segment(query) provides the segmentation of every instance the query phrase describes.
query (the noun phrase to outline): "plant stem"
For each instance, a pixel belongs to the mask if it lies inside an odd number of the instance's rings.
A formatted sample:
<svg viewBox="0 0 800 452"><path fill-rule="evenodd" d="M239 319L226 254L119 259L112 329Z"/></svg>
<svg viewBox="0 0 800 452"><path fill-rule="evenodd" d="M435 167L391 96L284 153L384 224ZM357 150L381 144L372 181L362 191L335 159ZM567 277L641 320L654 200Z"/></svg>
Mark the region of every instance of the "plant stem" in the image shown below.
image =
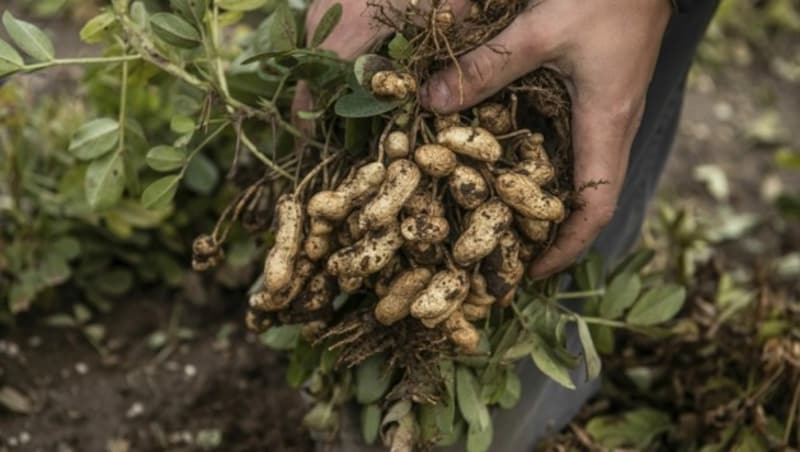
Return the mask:
<svg viewBox="0 0 800 452"><path fill-rule="evenodd" d="M274 171L289 180L294 182L295 178L285 170L259 151L255 144L254 144L244 132L240 124L237 128L237 132L239 135L242 142L249 151L257 158Z"/></svg>
<svg viewBox="0 0 800 452"><path fill-rule="evenodd" d="M211 43L216 70L216 73L220 89L227 100L230 96L227 81L225 74L223 62L220 56L219 46L220 44L219 21L219 8L216 1L213 2L212 16L210 21Z"/></svg>
<svg viewBox="0 0 800 452"><path fill-rule="evenodd" d="M118 152L124 152L125 138L126 109L127 107L128 81L128 62L124 61L122 66L121 87L119 113L119 129Z"/></svg>
<svg viewBox="0 0 800 452"><path fill-rule="evenodd" d="M191 161L196 155L198 153L215 138L226 128L230 125L230 122L226 121L213 131L199 144L190 152L187 158L187 162L183 167L180 173L180 178L183 177Z"/></svg>
<svg viewBox="0 0 800 452"><path fill-rule="evenodd" d="M630 327L626 323L619 321L610 320L596 317L592 317L582 316L578 314L573 314L573 319L577 320L578 317L582 318L586 323L591 324L601 325L616 328L620 328L629 329Z"/></svg>
<svg viewBox="0 0 800 452"><path fill-rule="evenodd" d="M559 300L576 299L593 297L605 295L605 289L597 289L595 290L586 291L568 292L560 293L555 295L553 299Z"/></svg>
<svg viewBox="0 0 800 452"><path fill-rule="evenodd" d="M125 62L139 60L143 58L141 55L123 55L125 56L107 57L72 58L70 58L53 60L24 66L21 70L28 71L33 71L57 66L70 65L93 64L101 64L108 63Z"/></svg>

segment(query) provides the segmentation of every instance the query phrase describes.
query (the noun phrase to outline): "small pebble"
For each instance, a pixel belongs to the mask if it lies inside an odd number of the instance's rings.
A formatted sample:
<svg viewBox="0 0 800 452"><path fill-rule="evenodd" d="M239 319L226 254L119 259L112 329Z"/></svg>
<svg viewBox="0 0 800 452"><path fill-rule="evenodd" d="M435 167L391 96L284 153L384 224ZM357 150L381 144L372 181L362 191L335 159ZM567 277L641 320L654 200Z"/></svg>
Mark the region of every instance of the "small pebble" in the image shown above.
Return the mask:
<svg viewBox="0 0 800 452"><path fill-rule="evenodd" d="M89 371L88 367L85 363L81 362L77 362L75 365L75 369L78 374L82 375L86 375Z"/></svg>
<svg viewBox="0 0 800 452"><path fill-rule="evenodd" d="M197 370L195 366L191 364L187 364L184 368L184 372L187 377L190 378L194 377L197 373Z"/></svg>
<svg viewBox="0 0 800 452"><path fill-rule="evenodd" d="M24 431L19 434L19 441L21 445L24 445L30 442L31 438L30 434L28 432Z"/></svg>
<svg viewBox="0 0 800 452"><path fill-rule="evenodd" d="M734 111L730 103L723 101L714 104L714 113L717 119L721 121L728 121L732 119Z"/></svg>
<svg viewBox="0 0 800 452"><path fill-rule="evenodd" d="M134 402L131 406L126 413L126 418L132 419L141 415L144 413L144 405L140 402Z"/></svg>

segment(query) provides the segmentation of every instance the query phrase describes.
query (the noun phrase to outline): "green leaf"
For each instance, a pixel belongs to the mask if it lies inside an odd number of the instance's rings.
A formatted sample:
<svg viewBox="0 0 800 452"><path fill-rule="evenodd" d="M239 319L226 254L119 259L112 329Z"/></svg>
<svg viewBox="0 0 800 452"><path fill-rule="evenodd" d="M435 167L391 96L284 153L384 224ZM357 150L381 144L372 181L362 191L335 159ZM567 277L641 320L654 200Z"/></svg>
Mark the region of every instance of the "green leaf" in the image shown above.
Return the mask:
<svg viewBox="0 0 800 452"><path fill-rule="evenodd" d="M630 273L621 273L612 279L607 287L599 306L599 313L601 317L608 319L616 319L622 316L625 310L629 308L636 300L639 295L641 288L641 281L637 274Z"/></svg>
<svg viewBox="0 0 800 452"><path fill-rule="evenodd" d="M198 46L201 42L201 38L200 34L196 28L184 19L177 15L169 13L155 13L150 18L150 23L154 33L165 42L177 47L190 49Z"/></svg>
<svg viewBox="0 0 800 452"><path fill-rule="evenodd" d="M396 33L388 45L388 53L391 58L395 60L400 60L408 58L412 55L413 48L405 36L400 33Z"/></svg>
<svg viewBox="0 0 800 452"><path fill-rule="evenodd" d="M235 11L242 12L251 11L262 7L267 4L267 0L216 0L216 4L221 8L231 11Z"/></svg>
<svg viewBox="0 0 800 452"><path fill-rule="evenodd" d="M125 185L125 171L122 153L114 152L91 162L87 169L84 183L84 187L88 203L93 210L97 211L106 209L112 207L121 199Z"/></svg>
<svg viewBox="0 0 800 452"><path fill-rule="evenodd" d="M555 351L550 348L543 340L539 339L534 343L534 347L531 353L531 356L535 364L539 369L543 373L561 385L572 390L576 389L575 385L572 380L570 374L570 369L559 360L556 356Z"/></svg>
<svg viewBox="0 0 800 452"><path fill-rule="evenodd" d="M575 273L575 277L578 287L582 290L587 291L596 290L599 286L603 276L603 266L602 257L597 253L593 251L577 266Z"/></svg>
<svg viewBox="0 0 800 452"><path fill-rule="evenodd" d="M479 390L477 380L470 369L464 366L458 366L456 369L456 397L460 413L470 426L482 431L491 427L491 419L486 405L482 403L479 397Z"/></svg>
<svg viewBox="0 0 800 452"><path fill-rule="evenodd" d="M205 14L207 5L206 0L170 0L170 6L184 18L196 24L202 24Z"/></svg>
<svg viewBox="0 0 800 452"><path fill-rule="evenodd" d="M56 328L71 328L77 326L75 319L71 316L67 314L55 314L45 318L44 323L49 326Z"/></svg>
<svg viewBox="0 0 800 452"><path fill-rule="evenodd" d="M586 425L587 432L602 446L612 449L624 447L633 447L637 450L648 450L656 436L671 429L671 420L669 416L659 411L648 408L641 408L621 415L605 416L599 416L592 419Z"/></svg>
<svg viewBox="0 0 800 452"><path fill-rule="evenodd" d="M318 119L325 114L325 110L319 110L315 111L297 111L296 115L300 119L305 120L309 120L309 121Z"/></svg>
<svg viewBox="0 0 800 452"><path fill-rule="evenodd" d="M92 315L91 311L88 307L80 303L78 303L73 306L73 315L78 324L83 324L87 322L91 319Z"/></svg>
<svg viewBox="0 0 800 452"><path fill-rule="evenodd" d="M0 76L2 76L16 71L20 69L24 66L24 62L20 54L9 44L0 38Z"/></svg>
<svg viewBox="0 0 800 452"><path fill-rule="evenodd" d="M116 21L114 14L108 11L106 11L92 18L84 25L80 31L80 37L82 41L88 44L95 44L101 42L108 34L108 30Z"/></svg>
<svg viewBox="0 0 800 452"><path fill-rule="evenodd" d="M384 70L389 70L394 69L394 63L389 59L383 56L374 54L365 54L360 56L354 61L353 68L353 73L358 84L359 85L364 88L369 88L372 76L377 72Z"/></svg>
<svg viewBox="0 0 800 452"><path fill-rule="evenodd" d="M382 354L377 354L367 359L358 366L355 373L355 395L356 399L360 404L364 405L378 402L388 389L391 382L391 375L386 371L385 358Z"/></svg>
<svg viewBox="0 0 800 452"><path fill-rule="evenodd" d="M207 195L211 194L218 182L220 177L218 168L212 160L202 154L197 154L188 165L185 176L184 181L187 187L198 194Z"/></svg>
<svg viewBox="0 0 800 452"><path fill-rule="evenodd" d="M61 237L51 244L50 250L52 253L59 256L65 260L70 260L79 256L81 251L80 242L76 239L72 237Z"/></svg>
<svg viewBox="0 0 800 452"><path fill-rule="evenodd" d="M592 380L599 376L602 366L600 358L597 352L588 326L584 319L580 317L577 317L577 323L580 342L583 350L583 357L586 369L587 381Z"/></svg>
<svg viewBox="0 0 800 452"><path fill-rule="evenodd" d="M341 3L336 2L332 5L324 14L320 20L314 33L311 43L311 47L317 47L322 44L339 23L341 19L343 10Z"/></svg>
<svg viewBox="0 0 800 452"><path fill-rule="evenodd" d="M670 320L679 312L686 298L686 292L684 287L674 284L667 284L667 285L656 287L644 293L636 303L628 314L626 320L627 323L638 326L650 326Z"/></svg>
<svg viewBox="0 0 800 452"><path fill-rule="evenodd" d="M187 154L185 150L175 148L171 146L164 145L160 145L151 149L146 156L146 161L149 167L157 171L164 172L173 171L182 167L186 164L187 158Z"/></svg>
<svg viewBox="0 0 800 452"><path fill-rule="evenodd" d="M800 171L800 151L797 151L786 148L781 148L775 152L774 157L775 162L779 167L784 169L796 171Z"/></svg>
<svg viewBox="0 0 800 452"><path fill-rule="evenodd" d="M611 327L603 325L598 325L590 325L590 329L594 343L599 353L606 354L612 354L615 348L615 340L614 331Z"/></svg>
<svg viewBox="0 0 800 452"><path fill-rule="evenodd" d="M122 268L119 268L108 271L104 271L99 274L93 282L93 288L103 294L113 296L119 296L125 294L132 288L134 280L134 275L130 270Z"/></svg>
<svg viewBox="0 0 800 452"><path fill-rule="evenodd" d="M31 270L27 270L17 276L17 281L12 284L8 296L8 304L10 312L14 314L25 311L30 308L31 303L33 302L38 293L43 287L38 272Z"/></svg>
<svg viewBox="0 0 800 452"><path fill-rule="evenodd" d="M319 348L315 348L300 338L291 355L288 367L286 373L287 383L294 388L299 388L308 378L313 372L318 365L321 353Z"/></svg>
<svg viewBox="0 0 800 452"><path fill-rule="evenodd" d="M67 262L63 257L56 254L48 254L40 264L38 272L41 283L47 286L57 286L67 281L71 275L71 270Z"/></svg>
<svg viewBox="0 0 800 452"><path fill-rule="evenodd" d="M377 99L369 93L364 90L360 90L343 96L338 99L335 105L335 111L337 115L347 118L364 118L377 116L390 111L401 105L401 101L389 101Z"/></svg>
<svg viewBox="0 0 800 452"><path fill-rule="evenodd" d="M373 445L377 439L379 432L381 420L381 411L379 405L375 404L370 404L363 407L361 411L361 430L364 441L367 445Z"/></svg>
<svg viewBox="0 0 800 452"><path fill-rule="evenodd" d="M329 431L336 426L337 415L332 404L327 402L321 402L314 405L303 418L303 425L312 431L321 432Z"/></svg>
<svg viewBox="0 0 800 452"><path fill-rule="evenodd" d="M612 278L622 273L640 273L652 260L655 255L655 251L648 248L643 248L629 255L620 263L617 266L612 273Z"/></svg>
<svg viewBox="0 0 800 452"><path fill-rule="evenodd" d="M484 452L488 451L491 445L493 437L493 427L491 422L484 428L480 428L477 426L470 424L467 432L466 445L466 452Z"/></svg>
<svg viewBox="0 0 800 452"><path fill-rule="evenodd" d="M70 141L69 152L77 158L81 160L92 160L104 155L113 149L118 142L119 134L119 124L115 120L108 118L99 118L84 124L77 130Z"/></svg>
<svg viewBox="0 0 800 452"><path fill-rule="evenodd" d="M287 51L295 48L298 40L297 25L293 14L286 3L281 3L275 10L271 16L269 21L270 25L267 31L268 38L270 46L269 50L276 51Z"/></svg>
<svg viewBox="0 0 800 452"><path fill-rule="evenodd" d="M170 175L158 179L147 187L142 194L141 204L147 209L157 209L162 208L169 204L174 198L179 183L181 179L181 175Z"/></svg>
<svg viewBox="0 0 800 452"><path fill-rule="evenodd" d="M49 61L53 60L55 56L55 52L53 44L49 37L38 27L31 23L17 19L7 10L3 15L2 21L9 35L16 45L26 53L38 61Z"/></svg>
<svg viewBox="0 0 800 452"><path fill-rule="evenodd" d="M505 383L503 391L498 401L500 406L505 409L512 409L517 403L521 395L521 382L515 368L512 366L505 371Z"/></svg>
<svg viewBox="0 0 800 452"><path fill-rule="evenodd" d="M279 350L284 351L294 349L297 344L302 329L301 325L293 325L284 325L272 327L264 333L260 335L260 339L261 343L274 350Z"/></svg>
<svg viewBox="0 0 800 452"><path fill-rule="evenodd" d="M184 134L189 134L194 132L196 128L196 125L193 119L190 117L182 115L177 115L172 118L170 122L170 127L173 132L183 135Z"/></svg>
<svg viewBox="0 0 800 452"><path fill-rule="evenodd" d="M146 7L143 2L138 0L133 2L130 8L130 16L134 23L140 27L146 30L149 22L148 17L149 15Z"/></svg>
<svg viewBox="0 0 800 452"><path fill-rule="evenodd" d="M159 209L146 209L138 200L124 199L114 208L104 213L106 217L114 215L115 219L133 227L145 229L155 228L161 225L169 216L173 212L169 205Z"/></svg>

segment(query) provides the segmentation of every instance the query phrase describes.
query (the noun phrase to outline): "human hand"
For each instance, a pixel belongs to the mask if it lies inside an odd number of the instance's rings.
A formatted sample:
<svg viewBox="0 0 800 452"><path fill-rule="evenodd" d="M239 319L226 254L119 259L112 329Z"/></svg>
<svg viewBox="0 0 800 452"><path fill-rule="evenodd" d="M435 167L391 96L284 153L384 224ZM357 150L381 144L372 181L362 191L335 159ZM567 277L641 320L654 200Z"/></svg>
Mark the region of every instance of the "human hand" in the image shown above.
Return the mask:
<svg viewBox="0 0 800 452"><path fill-rule="evenodd" d="M542 66L557 70L564 78L572 100L573 112L574 179L576 187L588 186L580 194L583 207L573 213L560 228L559 236L550 249L530 266L529 275L534 278L541 278L565 268L586 248L613 217L617 200L625 178L629 153L643 113L646 94L658 56L661 40L671 13L669 2L665 0L612 0L600 2L588 2L580 0L539 0L490 42L461 57L459 63L463 72L463 85L459 87L459 74L453 66L433 76L422 92L423 102L434 111L448 113L463 110L490 96L516 79Z"/></svg>
<svg viewBox="0 0 800 452"><path fill-rule="evenodd" d="M306 17L306 29L310 38L326 11L337 2L342 5L342 14L340 22L320 46L321 48L335 52L339 57L345 60L351 60L364 53L374 44L390 34L391 30L386 26L375 21L372 16L369 0L314 0L309 7ZM299 83L291 111L311 110L313 101L307 87L304 83ZM446 2L451 6L456 17L462 16L467 12L468 6L467 0L450 0ZM397 10L405 10L410 0L392 0L387 2ZM308 122L302 127L308 129ZM421 1L423 8L426 1ZM295 118L295 122L302 122Z"/></svg>

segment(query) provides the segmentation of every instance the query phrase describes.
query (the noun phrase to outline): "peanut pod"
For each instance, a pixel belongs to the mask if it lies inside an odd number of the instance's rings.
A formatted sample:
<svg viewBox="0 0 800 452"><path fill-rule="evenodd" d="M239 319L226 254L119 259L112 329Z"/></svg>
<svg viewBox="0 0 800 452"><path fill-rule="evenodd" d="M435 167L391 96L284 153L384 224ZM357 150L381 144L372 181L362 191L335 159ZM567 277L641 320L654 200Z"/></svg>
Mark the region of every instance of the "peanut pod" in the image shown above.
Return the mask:
<svg viewBox="0 0 800 452"><path fill-rule="evenodd" d="M495 199L486 202L474 210L469 220L466 228L453 246L452 252L454 261L459 265L466 266L477 262L491 253L496 246L501 232L508 227L512 219L512 213L508 206L499 200Z"/></svg>
<svg viewBox="0 0 800 452"><path fill-rule="evenodd" d="M545 185L552 181L555 177L555 171L553 167L550 163L536 160L522 160L514 167L514 171L529 177L533 182L539 186Z"/></svg>
<svg viewBox="0 0 800 452"><path fill-rule="evenodd" d="M487 102L477 107L476 115L481 126L490 132L495 135L500 135L508 133L512 130L513 124L510 110L503 105L492 102Z"/></svg>
<svg viewBox="0 0 800 452"><path fill-rule="evenodd" d="M370 80L370 85L372 93L376 96L381 97L390 97L396 99L404 99L410 95L416 93L417 88L417 84L413 76L409 73L389 70L377 71Z"/></svg>
<svg viewBox="0 0 800 452"><path fill-rule="evenodd" d="M423 172L428 175L435 178L445 177L452 173L458 164L456 156L451 150L446 147L435 144L427 144L417 148L414 154L414 161Z"/></svg>
<svg viewBox="0 0 800 452"><path fill-rule="evenodd" d="M447 237L450 230L448 221L443 217L434 217L422 214L411 217L407 217L401 224L401 233L406 241L426 243L430 244L443 242Z"/></svg>
<svg viewBox="0 0 800 452"><path fill-rule="evenodd" d="M405 132L399 131L393 131L386 136L383 143L385 153L388 158L393 160L407 157L410 151L410 146L408 136Z"/></svg>
<svg viewBox="0 0 800 452"><path fill-rule="evenodd" d="M475 321L485 319L488 315L491 309L491 305L477 305L465 302L461 308L464 314L465 318L469 321Z"/></svg>
<svg viewBox="0 0 800 452"><path fill-rule="evenodd" d="M487 130L480 127L451 127L441 131L437 135L437 143L442 145L459 154L478 160L488 162L496 162L502 155L502 147L495 137Z"/></svg>
<svg viewBox="0 0 800 452"><path fill-rule="evenodd" d="M306 282L311 275L314 269L313 263L309 260L304 258L299 258L296 262L291 282L288 286L279 292L275 293L263 290L254 294L250 297L250 307L265 311L273 312L285 309L301 292Z"/></svg>
<svg viewBox="0 0 800 452"><path fill-rule="evenodd" d="M469 276L466 271L458 269L452 270L444 270L435 274L426 288L416 297L411 306L411 313L415 318L422 319L434 318L443 314L455 304L457 305L463 302L469 291Z"/></svg>
<svg viewBox="0 0 800 452"><path fill-rule="evenodd" d="M406 271L397 276L390 286L386 295L380 299L375 308L374 314L377 320L384 325L390 325L404 318L409 314L411 305L420 291L427 287L432 277L432 272L428 268L420 267L421 268L411 269Z"/></svg>
<svg viewBox="0 0 800 452"><path fill-rule="evenodd" d="M564 206L560 199L543 191L540 187L527 176L517 173L507 173L496 177L495 189L502 200L526 218L561 222L565 215Z"/></svg>
<svg viewBox="0 0 800 452"><path fill-rule="evenodd" d="M278 202L276 209L277 227L275 235L275 243L266 257L264 265L264 287L267 292L277 293L288 285L292 278L292 273L301 242L303 221L302 206L289 195L284 195Z"/></svg>
<svg viewBox="0 0 800 452"><path fill-rule="evenodd" d="M470 210L474 209L484 202L485 202L489 195L489 188L486 181L479 171L469 166L463 165L458 165L449 177L449 185L450 191L454 199L462 208Z"/></svg>
<svg viewBox="0 0 800 452"><path fill-rule="evenodd" d="M480 334L476 328L466 319L462 310L455 310L445 322L445 328L449 333L451 341L459 347L463 351L467 353L476 353L480 339Z"/></svg>
<svg viewBox="0 0 800 452"><path fill-rule="evenodd" d="M419 189L412 194L403 206L403 212L410 216L421 215L427 215L435 217L443 217L445 212L444 206L441 200L434 197L432 192L427 190Z"/></svg>
<svg viewBox="0 0 800 452"><path fill-rule="evenodd" d="M535 242L546 241L549 235L551 224L549 221L530 219L517 215L515 218L517 226L520 232L528 239Z"/></svg>
<svg viewBox="0 0 800 452"><path fill-rule="evenodd" d="M367 232L366 236L352 245L334 252L329 258L326 265L327 272L335 276L367 276L379 271L388 264L398 249L402 246L404 241L399 230L399 224L395 223L384 228Z"/></svg>
<svg viewBox="0 0 800 452"><path fill-rule="evenodd" d="M359 224L362 229L367 230L378 228L389 224L395 221L404 204L415 191L421 179L420 169L412 162L405 159L393 161L388 167L385 179L374 198L365 205L360 216Z"/></svg>

